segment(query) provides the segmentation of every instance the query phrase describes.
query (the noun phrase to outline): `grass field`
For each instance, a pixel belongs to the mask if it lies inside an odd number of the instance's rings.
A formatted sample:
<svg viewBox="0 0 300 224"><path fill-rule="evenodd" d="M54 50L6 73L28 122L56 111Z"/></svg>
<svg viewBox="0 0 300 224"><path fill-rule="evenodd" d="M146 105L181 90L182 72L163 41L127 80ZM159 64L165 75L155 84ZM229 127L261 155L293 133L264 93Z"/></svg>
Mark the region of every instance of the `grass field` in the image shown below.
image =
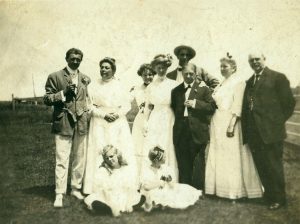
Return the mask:
<svg viewBox="0 0 300 224"><path fill-rule="evenodd" d="M54 223L58 224L65 223L99 223L103 224L122 223L145 223L149 224L174 223L213 223L224 223L267 224L286 223L293 224L300 223L300 150L289 146L285 146L284 162L286 178L287 195L288 207L277 211L270 211L258 200L243 200L234 204L227 200L206 197L195 205L183 211L167 209L154 211L149 214L142 211L136 211L130 214L125 214L118 218L114 218L110 216L100 216L87 210L84 204L69 195L66 196L66 207L62 209L53 209L54 191L54 175L55 151L54 138L50 133L51 110L34 110L20 112L0 111L0 162L1 166L0 175L1 180L0 185L0 223L18 223ZM133 119L132 113L129 120Z"/></svg>

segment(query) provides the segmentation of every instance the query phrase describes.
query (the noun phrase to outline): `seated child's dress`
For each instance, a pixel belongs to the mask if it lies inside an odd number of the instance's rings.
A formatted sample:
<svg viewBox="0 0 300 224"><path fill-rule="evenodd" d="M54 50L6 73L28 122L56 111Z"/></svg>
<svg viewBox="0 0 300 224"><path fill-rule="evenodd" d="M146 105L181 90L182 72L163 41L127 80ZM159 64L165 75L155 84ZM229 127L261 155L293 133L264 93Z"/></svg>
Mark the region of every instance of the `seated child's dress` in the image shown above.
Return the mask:
<svg viewBox="0 0 300 224"><path fill-rule="evenodd" d="M195 204L195 203L199 198L202 194L202 191L196 189L189 185L185 184L175 183L174 180L174 174L170 168L166 165L162 164L159 169L150 165L146 168L144 173L142 174L141 183L141 192L146 198L146 204L150 205L154 207L160 205L164 207L167 207L179 209L184 209L191 205ZM155 182L159 183L160 181L160 186L157 186L151 189L146 189L145 185L150 184L148 183ZM170 176L172 180L170 182L162 180ZM146 211L150 211L151 209L145 208Z"/></svg>
<svg viewBox="0 0 300 224"><path fill-rule="evenodd" d="M118 169L110 169L106 167L101 166L96 173L95 178L94 186L95 192L86 197L84 201L90 209L92 207L91 204L95 201L99 201L108 205L111 209L114 216L119 216L121 212L132 212L132 206L138 203L141 195L137 191L138 189L135 181L136 177L135 172L132 171L132 167L128 165L119 167Z"/></svg>

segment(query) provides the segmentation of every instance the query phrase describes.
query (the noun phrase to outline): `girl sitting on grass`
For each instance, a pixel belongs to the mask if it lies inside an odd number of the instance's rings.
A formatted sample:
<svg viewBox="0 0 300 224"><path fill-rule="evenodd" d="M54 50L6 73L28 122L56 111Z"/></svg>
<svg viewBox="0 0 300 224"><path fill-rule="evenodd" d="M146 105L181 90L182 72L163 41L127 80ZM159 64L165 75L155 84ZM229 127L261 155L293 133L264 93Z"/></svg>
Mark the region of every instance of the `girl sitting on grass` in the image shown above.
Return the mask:
<svg viewBox="0 0 300 224"><path fill-rule="evenodd" d="M153 207L159 207L157 206L168 207L178 209L184 209L193 204L197 201L202 194L202 191L196 189L189 185L185 184L175 183L174 178L174 174L171 168L165 165L165 155L164 150L157 146L150 150L148 156L151 162L151 165L145 169L144 173L142 174L140 191L146 197L146 201L143 206L145 211L150 212Z"/></svg>
<svg viewBox="0 0 300 224"><path fill-rule="evenodd" d="M115 216L119 216L122 212L133 212L133 206L139 203L141 196L137 190L136 180L137 176L135 175L134 166L130 166L127 162L123 157L121 153L118 149L111 145L108 145L104 147L102 154L103 158L103 163L96 172L94 185L93 189L94 192L87 197L86 197L84 201L87 205L89 209L93 209L100 213L111 213Z"/></svg>

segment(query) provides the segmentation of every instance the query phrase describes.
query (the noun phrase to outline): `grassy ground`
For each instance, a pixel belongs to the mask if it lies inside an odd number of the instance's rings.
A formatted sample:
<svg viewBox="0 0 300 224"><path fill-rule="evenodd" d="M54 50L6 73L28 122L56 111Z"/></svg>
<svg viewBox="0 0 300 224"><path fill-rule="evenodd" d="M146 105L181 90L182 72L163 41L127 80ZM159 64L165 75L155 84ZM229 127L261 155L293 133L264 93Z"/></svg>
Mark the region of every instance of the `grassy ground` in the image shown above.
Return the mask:
<svg viewBox="0 0 300 224"><path fill-rule="evenodd" d="M53 209L54 191L54 176L55 150L54 139L50 132L50 126L49 122L51 118L49 109L29 112L0 112L0 162L1 166L0 173L0 223L100 223L104 224L121 223L147 223L151 224L170 223L241 223L249 224L258 223L268 224L285 223L300 223L300 162L300 150L289 146L285 148L284 161L286 180L288 207L274 212L267 210L265 206L257 200L245 200L233 204L229 201L216 198L206 198L195 205L183 211L167 209L154 211L149 214L142 211L136 211L130 214L125 214L118 218L107 216L100 216L87 210L84 204L69 195L66 196L66 207L62 209Z"/></svg>

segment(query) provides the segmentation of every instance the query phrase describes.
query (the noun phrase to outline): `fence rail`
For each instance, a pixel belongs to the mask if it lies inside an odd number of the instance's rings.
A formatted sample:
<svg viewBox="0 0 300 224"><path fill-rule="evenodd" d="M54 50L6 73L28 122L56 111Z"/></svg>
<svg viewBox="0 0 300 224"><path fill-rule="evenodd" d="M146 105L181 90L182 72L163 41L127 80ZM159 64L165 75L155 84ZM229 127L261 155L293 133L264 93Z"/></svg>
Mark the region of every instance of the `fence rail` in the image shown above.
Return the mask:
<svg viewBox="0 0 300 224"><path fill-rule="evenodd" d="M296 104L295 110L293 114L290 118L286 123L287 137L285 141L294 145L300 147L300 107L300 96L299 94L295 94Z"/></svg>

